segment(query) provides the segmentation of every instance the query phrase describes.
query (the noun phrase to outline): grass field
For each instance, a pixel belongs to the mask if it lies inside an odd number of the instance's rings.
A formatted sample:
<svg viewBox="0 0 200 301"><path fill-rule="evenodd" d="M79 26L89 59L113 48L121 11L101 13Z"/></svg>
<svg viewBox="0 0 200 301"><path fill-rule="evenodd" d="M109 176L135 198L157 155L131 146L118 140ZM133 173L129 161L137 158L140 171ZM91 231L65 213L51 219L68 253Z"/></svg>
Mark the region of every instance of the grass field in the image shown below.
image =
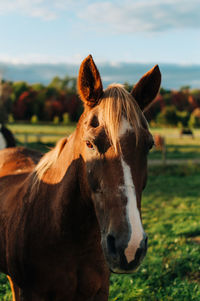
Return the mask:
<svg viewBox="0 0 200 301"><path fill-rule="evenodd" d="M151 129L152 134L158 134L166 138L165 139L167 149L167 153L166 158L169 159L200 159L200 130L198 129L197 129L193 131L194 135L194 140L192 137L184 136L180 139L180 130L176 128L164 129L166 128L158 129L152 128L154 129ZM150 159L161 159L161 152L156 150L155 147L150 154Z"/></svg>
<svg viewBox="0 0 200 301"><path fill-rule="evenodd" d="M61 125L52 125L54 124L42 125L38 124L34 125L30 124L11 124L8 126L13 132L13 133L17 134L17 138L20 145L24 145L25 141L25 134L31 134L28 138L27 146L33 148L46 152L48 149L48 147L52 147L61 137L68 136L75 130L76 124L72 124L67 126ZM185 136L182 138L179 137L180 130L172 128L167 129L163 128L153 128L151 130L152 134L159 134L165 137L167 148L167 159L187 159L200 158L200 130L194 130L195 139ZM162 155L160 151L158 151L154 148L151 152L149 158L153 160L154 159L161 159ZM37 134L41 134L43 135L39 140L39 144ZM53 133L55 135L50 135ZM33 134L36 136L31 135Z"/></svg>
<svg viewBox="0 0 200 301"><path fill-rule="evenodd" d="M135 300L140 301L166 301L170 300L181 301L200 300L200 199L200 191L199 187L200 171L200 167L189 165L190 166L164 168L160 167L150 168L148 184L144 192L142 207L144 228L149 237L149 246L147 256L138 271L132 275L112 275L110 289L110 301L131 301ZM10 293L8 285L4 276L0 276L0 300L9 300Z"/></svg>
<svg viewBox="0 0 200 301"><path fill-rule="evenodd" d="M143 200L143 219L144 227L149 237L149 246L147 255L138 272L129 276L122 276L114 275L111 277L110 300L129 301L135 300L140 301L148 301L146 300L159 301L172 300L181 301L200 300L200 200L200 191L199 186L200 172L200 168L192 166L164 168L158 167L151 168L147 187L145 190Z"/></svg>
<svg viewBox="0 0 200 301"><path fill-rule="evenodd" d="M47 133L45 134L54 133L60 135L68 135L72 133L76 126L76 124L74 123L70 123L72 124L66 126L61 124L60 125L50 124L28 124L19 123L15 124L9 124L8 127L10 129L15 133L36 133L34 134L41 133Z"/></svg>
<svg viewBox="0 0 200 301"><path fill-rule="evenodd" d="M144 229L148 233L149 239L149 246L147 256L138 271L131 275L112 275L111 280L109 301L169 301L173 300L178 301L200 301L200 188L200 166L189 164L190 165L165 167L150 167L148 184L144 192L142 205ZM178 139L178 130L170 129L165 130L153 129L152 133L159 133L166 136L168 155L171 158L200 158L200 137L194 139L188 138ZM34 132L46 132L51 133L55 128L58 133L64 136L74 130L74 124L69 128L61 126L47 126L41 129L41 126L32 126L28 127L21 125L17 125L14 130L23 132L25 128L28 132L32 132L34 127ZM9 286L4 276L0 274L0 300L5 301L10 300L10 293ZM48 149L45 143L37 143L37 141L30 141L29 146L44 151ZM160 158L161 154L154 150L150 155L150 159ZM52 147L55 141L49 140L47 145ZM199 135L200 131L196 131L195 135Z"/></svg>

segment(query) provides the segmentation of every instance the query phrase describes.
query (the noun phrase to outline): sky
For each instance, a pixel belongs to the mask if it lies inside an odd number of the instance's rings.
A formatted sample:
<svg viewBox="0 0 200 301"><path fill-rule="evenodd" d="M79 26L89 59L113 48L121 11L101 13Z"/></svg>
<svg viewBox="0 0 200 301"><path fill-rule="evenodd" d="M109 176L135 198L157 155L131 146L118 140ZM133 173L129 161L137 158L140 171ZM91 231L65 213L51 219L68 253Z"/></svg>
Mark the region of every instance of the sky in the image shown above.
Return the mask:
<svg viewBox="0 0 200 301"><path fill-rule="evenodd" d="M97 62L109 62L115 64L122 62L163 63L173 63L185 65L192 64L200 64L200 0L194 0L101 0L0 0L0 61L16 63L73 63L80 64L81 60L91 53Z"/></svg>

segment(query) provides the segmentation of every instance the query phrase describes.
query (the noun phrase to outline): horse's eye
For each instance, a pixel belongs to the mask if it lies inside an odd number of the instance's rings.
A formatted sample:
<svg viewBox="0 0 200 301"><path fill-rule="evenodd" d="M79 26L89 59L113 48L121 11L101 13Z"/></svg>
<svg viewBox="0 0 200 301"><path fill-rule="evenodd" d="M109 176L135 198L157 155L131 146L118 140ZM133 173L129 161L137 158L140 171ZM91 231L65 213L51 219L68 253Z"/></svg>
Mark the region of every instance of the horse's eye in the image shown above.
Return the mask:
<svg viewBox="0 0 200 301"><path fill-rule="evenodd" d="M91 149L95 148L94 147L93 144L89 141L87 139L86 143L87 147Z"/></svg>

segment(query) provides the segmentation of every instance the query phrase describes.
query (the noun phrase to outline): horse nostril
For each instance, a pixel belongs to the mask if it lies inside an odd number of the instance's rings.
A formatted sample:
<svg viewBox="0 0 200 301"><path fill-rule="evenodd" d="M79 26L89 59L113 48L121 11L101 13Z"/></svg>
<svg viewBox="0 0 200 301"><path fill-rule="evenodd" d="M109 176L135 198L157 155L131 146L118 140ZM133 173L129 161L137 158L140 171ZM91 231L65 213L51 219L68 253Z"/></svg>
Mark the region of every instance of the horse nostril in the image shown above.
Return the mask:
<svg viewBox="0 0 200 301"><path fill-rule="evenodd" d="M116 255L116 254L117 250L116 252L115 237L113 235L109 234L108 233L107 240L107 244L108 250L110 254Z"/></svg>
<svg viewBox="0 0 200 301"><path fill-rule="evenodd" d="M147 250L147 248L148 238L146 234L144 234L143 239L140 244L140 247L137 249L135 257L135 261L138 262L136 261L140 261L145 257Z"/></svg>

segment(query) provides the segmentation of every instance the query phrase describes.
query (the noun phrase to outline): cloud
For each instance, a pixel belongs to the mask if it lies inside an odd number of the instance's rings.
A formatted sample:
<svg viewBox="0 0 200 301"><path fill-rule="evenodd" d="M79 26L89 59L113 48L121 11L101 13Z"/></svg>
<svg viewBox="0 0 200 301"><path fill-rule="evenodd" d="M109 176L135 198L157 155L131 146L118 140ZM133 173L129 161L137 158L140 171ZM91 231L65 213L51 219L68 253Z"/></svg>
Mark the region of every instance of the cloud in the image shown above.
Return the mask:
<svg viewBox="0 0 200 301"><path fill-rule="evenodd" d="M34 17L46 20L52 20L57 18L61 13L64 7L66 10L70 8L73 3L73 0L41 0L10 0L6 1L4 0L0 0L0 14L4 14L15 13L22 14L27 16Z"/></svg>
<svg viewBox="0 0 200 301"><path fill-rule="evenodd" d="M29 53L25 52L17 55L11 55L0 52L0 72L1 74L2 68L1 63L14 64L14 65L23 64L51 64L64 64L62 63L70 64L79 65L83 57L80 53L76 53L76 51L73 55L67 56L63 55L63 56L52 55L45 53L45 54L30 52Z"/></svg>
<svg viewBox="0 0 200 301"><path fill-rule="evenodd" d="M96 25L109 29L115 32L127 33L144 32L154 32L165 31L171 29L196 28L200 28L200 4L199 0L158 0L147 0L143 1L137 0L133 1L129 0L122 1L110 1L98 2L88 5L86 9L79 13L79 18L86 19L95 26Z"/></svg>
<svg viewBox="0 0 200 301"><path fill-rule="evenodd" d="M123 1L119 0L6 0L0 0L0 15L3 14L16 13L45 20L53 20L60 17L64 12L67 21L66 13L71 13L76 17L75 22L81 22L81 24L86 26L95 30L119 33L152 32L160 32L172 29L197 28L200 28L200 4L199 0L126 0Z"/></svg>

